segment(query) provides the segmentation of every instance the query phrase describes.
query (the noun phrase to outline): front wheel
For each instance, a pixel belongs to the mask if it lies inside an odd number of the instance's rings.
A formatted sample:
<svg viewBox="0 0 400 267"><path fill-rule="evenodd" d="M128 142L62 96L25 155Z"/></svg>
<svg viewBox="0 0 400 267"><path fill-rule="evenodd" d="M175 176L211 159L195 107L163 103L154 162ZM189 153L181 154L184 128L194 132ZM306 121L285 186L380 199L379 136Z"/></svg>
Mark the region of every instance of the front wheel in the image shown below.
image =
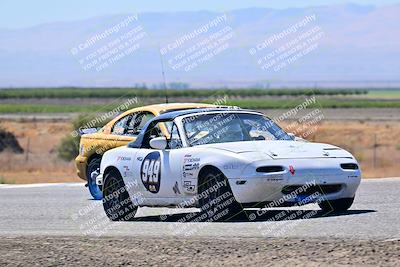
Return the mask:
<svg viewBox="0 0 400 267"><path fill-rule="evenodd" d="M236 200L232 192L227 178L219 170L213 169L208 171L199 177L199 205L201 210L203 221L225 221L230 219L241 213L242 209L240 204Z"/></svg>
<svg viewBox="0 0 400 267"><path fill-rule="evenodd" d="M92 196L94 200L101 200L103 197L102 188L96 184L95 175L91 174L96 172L99 173L100 168L101 158L94 158L89 162L86 173L88 187L89 191Z"/></svg>
<svg viewBox="0 0 400 267"><path fill-rule="evenodd" d="M331 211L338 212L345 211L349 209L353 203L354 199L354 197L352 198L345 198L334 200L329 200L323 201L319 203L318 204L323 211Z"/></svg>
<svg viewBox="0 0 400 267"><path fill-rule="evenodd" d="M137 206L133 205L126 187L124 182L120 174L117 170L111 170L105 174L103 189L104 194L103 203L103 207L108 218L113 221L129 221L134 217L137 210Z"/></svg>

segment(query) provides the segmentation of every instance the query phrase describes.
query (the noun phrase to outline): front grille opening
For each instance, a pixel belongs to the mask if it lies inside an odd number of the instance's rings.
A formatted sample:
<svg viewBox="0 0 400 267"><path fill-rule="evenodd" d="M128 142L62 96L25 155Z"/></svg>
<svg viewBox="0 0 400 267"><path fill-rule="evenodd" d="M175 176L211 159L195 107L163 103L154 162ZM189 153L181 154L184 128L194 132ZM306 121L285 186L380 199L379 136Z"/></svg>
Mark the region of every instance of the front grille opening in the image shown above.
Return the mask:
<svg viewBox="0 0 400 267"><path fill-rule="evenodd" d="M354 163L344 163L340 164L340 165L342 169L355 170L359 169L358 165Z"/></svg>
<svg viewBox="0 0 400 267"><path fill-rule="evenodd" d="M258 167L256 170L256 172L267 173L281 172L284 171L284 170L283 166L261 166L263 167Z"/></svg>
<svg viewBox="0 0 400 267"><path fill-rule="evenodd" d="M280 191L284 194L298 193L296 194L298 195L309 195L313 194L317 192L321 194L329 194L338 192L342 189L342 185L340 184L332 184L328 185L317 185L309 187L305 189L304 190L305 185L294 185L286 186Z"/></svg>

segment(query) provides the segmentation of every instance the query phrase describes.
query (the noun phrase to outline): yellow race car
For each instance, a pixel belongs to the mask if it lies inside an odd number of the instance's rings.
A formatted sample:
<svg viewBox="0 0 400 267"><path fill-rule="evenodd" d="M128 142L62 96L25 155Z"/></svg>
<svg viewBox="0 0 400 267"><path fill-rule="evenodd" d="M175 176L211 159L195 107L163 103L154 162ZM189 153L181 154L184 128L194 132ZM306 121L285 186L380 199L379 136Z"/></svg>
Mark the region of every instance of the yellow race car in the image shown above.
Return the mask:
<svg viewBox="0 0 400 267"><path fill-rule="evenodd" d="M119 115L108 123L98 131L91 133L82 135L80 141L79 154L75 160L77 169L77 173L80 178L87 181L87 186L92 197L97 200L102 199L102 190L96 183L95 178L99 172L100 164L102 156L106 151L116 147L123 146L135 140L140 131L147 122L154 117L167 112L188 109L201 108L216 107L215 105L198 103L172 103L170 104L159 104L140 107L129 110ZM168 135L166 127L160 127L163 133Z"/></svg>

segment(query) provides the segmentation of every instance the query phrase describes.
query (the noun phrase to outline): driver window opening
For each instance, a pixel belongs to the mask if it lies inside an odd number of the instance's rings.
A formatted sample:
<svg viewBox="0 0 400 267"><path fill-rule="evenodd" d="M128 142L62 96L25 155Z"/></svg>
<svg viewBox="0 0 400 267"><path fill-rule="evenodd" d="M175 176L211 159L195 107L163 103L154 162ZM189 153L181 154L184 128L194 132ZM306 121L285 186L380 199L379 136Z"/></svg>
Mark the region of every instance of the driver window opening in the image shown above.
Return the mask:
<svg viewBox="0 0 400 267"><path fill-rule="evenodd" d="M168 141L169 139L172 126L172 122L158 122L154 124L149 126L149 127L146 131L142 145L143 148L151 148L150 145L150 140L154 138L161 137L165 137ZM167 132L166 134L164 133Z"/></svg>
<svg viewBox="0 0 400 267"><path fill-rule="evenodd" d="M154 118L154 116L152 113L146 112L141 112L139 113L138 113L133 117L131 119L128 123L127 131L126 134L135 136L139 134L143 127L150 119Z"/></svg>
<svg viewBox="0 0 400 267"><path fill-rule="evenodd" d="M128 121L130 120L133 115L131 114L129 115L124 117L117 121L114 125L112 130L112 134L117 135L124 135L126 131Z"/></svg>
<svg viewBox="0 0 400 267"><path fill-rule="evenodd" d="M117 121L114 125L112 130L112 134L116 135L120 135L137 136L140 132L145 124L151 119L155 117L153 114L149 112L141 112L137 113L133 113L126 116Z"/></svg>
<svg viewBox="0 0 400 267"><path fill-rule="evenodd" d="M182 147L182 143L177 126L175 125L177 124L173 124L171 132L170 137L168 144L168 148L171 149L177 149Z"/></svg>
<svg viewBox="0 0 400 267"><path fill-rule="evenodd" d="M161 137L165 137L167 141L168 144L167 149L176 149L182 147L182 143L177 126L172 122L174 121L165 121L163 122L159 122L150 127L146 133L145 139L144 139L143 143L143 147L146 148L150 148L150 140L154 138Z"/></svg>

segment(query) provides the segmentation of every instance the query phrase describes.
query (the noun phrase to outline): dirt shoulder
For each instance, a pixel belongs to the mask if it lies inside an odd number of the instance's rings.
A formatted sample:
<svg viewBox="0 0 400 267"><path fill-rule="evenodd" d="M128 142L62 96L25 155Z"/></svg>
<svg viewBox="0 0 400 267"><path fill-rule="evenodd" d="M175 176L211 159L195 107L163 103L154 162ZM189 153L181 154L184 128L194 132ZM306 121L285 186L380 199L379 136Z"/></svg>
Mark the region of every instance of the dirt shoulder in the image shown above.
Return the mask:
<svg viewBox="0 0 400 267"><path fill-rule="evenodd" d="M102 265L113 266L129 265L134 266L294 266L330 266L334 265L381 266L398 266L400 262L400 240L385 241L373 240L327 239L306 239L272 238L267 239L253 238L198 238L194 239L158 238L126 238L109 237L99 238L77 237L4 237L0 243L0 266L23 266L27 264L34 264L40 266L98 266Z"/></svg>
<svg viewBox="0 0 400 267"><path fill-rule="evenodd" d="M54 182L79 182L83 181L77 177L75 167L73 162L65 162L57 157L57 147L60 143L62 138L71 131L70 121L47 121L49 120L37 121L27 120L25 121L1 121L0 126L9 132L13 133L24 151L22 154L16 154L10 151L5 151L0 154L0 176L2 183L31 183Z"/></svg>

